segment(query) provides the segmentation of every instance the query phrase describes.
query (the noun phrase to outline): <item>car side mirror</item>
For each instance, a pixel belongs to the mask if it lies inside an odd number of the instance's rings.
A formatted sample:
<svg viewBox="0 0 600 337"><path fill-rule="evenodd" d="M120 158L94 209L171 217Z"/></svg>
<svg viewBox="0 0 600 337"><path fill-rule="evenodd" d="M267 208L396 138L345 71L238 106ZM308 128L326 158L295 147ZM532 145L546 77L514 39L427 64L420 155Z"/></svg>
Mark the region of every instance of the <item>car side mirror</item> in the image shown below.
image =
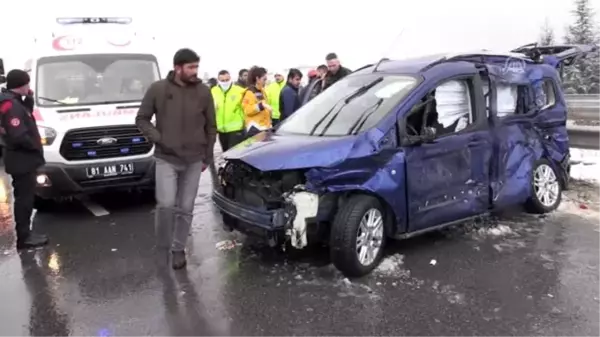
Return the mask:
<svg viewBox="0 0 600 337"><path fill-rule="evenodd" d="M6 83L6 77L4 75L0 75L0 84L2 84Z"/></svg>
<svg viewBox="0 0 600 337"><path fill-rule="evenodd" d="M5 75L5 71L3 61L0 57L0 75L3 75L1 76Z"/></svg>

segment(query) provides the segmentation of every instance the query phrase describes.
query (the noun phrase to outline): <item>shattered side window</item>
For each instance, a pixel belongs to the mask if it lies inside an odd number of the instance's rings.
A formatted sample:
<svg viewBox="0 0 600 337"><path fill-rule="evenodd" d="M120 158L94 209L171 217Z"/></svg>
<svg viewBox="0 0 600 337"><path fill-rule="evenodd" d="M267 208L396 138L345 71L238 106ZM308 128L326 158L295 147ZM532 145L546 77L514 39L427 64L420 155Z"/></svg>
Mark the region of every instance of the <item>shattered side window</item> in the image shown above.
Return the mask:
<svg viewBox="0 0 600 337"><path fill-rule="evenodd" d="M556 94L554 84L552 80L547 78L543 80L542 88L543 90L542 100L539 105L541 106L541 110L543 110L553 106L556 102Z"/></svg>

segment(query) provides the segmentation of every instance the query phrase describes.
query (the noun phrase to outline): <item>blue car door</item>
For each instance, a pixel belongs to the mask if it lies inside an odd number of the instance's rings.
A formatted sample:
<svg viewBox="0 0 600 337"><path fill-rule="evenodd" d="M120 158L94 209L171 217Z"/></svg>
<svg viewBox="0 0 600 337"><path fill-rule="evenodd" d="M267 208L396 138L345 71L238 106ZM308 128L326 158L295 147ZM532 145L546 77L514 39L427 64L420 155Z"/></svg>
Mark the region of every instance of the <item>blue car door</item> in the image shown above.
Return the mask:
<svg viewBox="0 0 600 337"><path fill-rule="evenodd" d="M484 96L481 87L481 80L477 69L473 66L473 72L437 84L423 99L425 106L423 119L421 124L419 109L409 112L405 120L407 133L422 133L429 129L429 134L434 136L425 141L405 146L409 231L416 231L466 218L486 212L489 207L489 172L492 149L492 139L486 117ZM422 130L415 130L414 124L416 120Z"/></svg>
<svg viewBox="0 0 600 337"><path fill-rule="evenodd" d="M572 45L539 47L533 43L513 50L524 55L535 62L523 63L521 76L513 76L512 81L494 82L490 91L494 98L491 111L494 128L496 147L491 182L494 208L500 208L525 202L531 196L531 174L535 160L543 156L552 160L558 165L568 165L569 157L568 139L566 123L567 119L567 107L562 93L560 74L565 66L571 65L579 58L584 57L588 53L598 49L594 46ZM567 179L566 174L562 179Z"/></svg>

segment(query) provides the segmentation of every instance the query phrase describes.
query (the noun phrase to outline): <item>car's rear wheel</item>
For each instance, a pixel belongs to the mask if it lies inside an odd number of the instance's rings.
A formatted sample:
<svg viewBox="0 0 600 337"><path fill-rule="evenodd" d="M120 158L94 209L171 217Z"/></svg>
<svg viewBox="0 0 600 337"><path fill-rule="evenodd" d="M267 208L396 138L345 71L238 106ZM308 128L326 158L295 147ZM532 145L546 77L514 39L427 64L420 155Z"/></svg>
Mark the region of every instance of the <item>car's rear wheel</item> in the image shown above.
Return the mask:
<svg viewBox="0 0 600 337"><path fill-rule="evenodd" d="M535 162L531 181L532 187L532 193L525 206L529 212L541 214L550 212L556 209L560 205L562 198L562 193L563 187L559 179L559 175L547 159L541 159Z"/></svg>
<svg viewBox="0 0 600 337"><path fill-rule="evenodd" d="M376 198L365 195L356 195L351 197L340 207L332 225L330 243L331 258L333 263L346 277L359 277L370 273L378 264L382 257L386 240L385 229L385 213L383 207Z"/></svg>

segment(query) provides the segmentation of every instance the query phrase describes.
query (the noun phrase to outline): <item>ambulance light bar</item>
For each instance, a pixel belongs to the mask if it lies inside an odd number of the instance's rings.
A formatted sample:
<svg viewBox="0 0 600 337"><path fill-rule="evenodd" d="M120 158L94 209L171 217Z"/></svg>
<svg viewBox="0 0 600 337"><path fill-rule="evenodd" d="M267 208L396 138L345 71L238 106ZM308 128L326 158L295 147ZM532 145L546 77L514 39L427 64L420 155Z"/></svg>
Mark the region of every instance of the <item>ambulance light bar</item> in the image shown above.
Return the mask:
<svg viewBox="0 0 600 337"><path fill-rule="evenodd" d="M65 18L56 18L57 23L62 25L81 24L125 24L123 25L131 24L133 18L127 17L69 17Z"/></svg>

